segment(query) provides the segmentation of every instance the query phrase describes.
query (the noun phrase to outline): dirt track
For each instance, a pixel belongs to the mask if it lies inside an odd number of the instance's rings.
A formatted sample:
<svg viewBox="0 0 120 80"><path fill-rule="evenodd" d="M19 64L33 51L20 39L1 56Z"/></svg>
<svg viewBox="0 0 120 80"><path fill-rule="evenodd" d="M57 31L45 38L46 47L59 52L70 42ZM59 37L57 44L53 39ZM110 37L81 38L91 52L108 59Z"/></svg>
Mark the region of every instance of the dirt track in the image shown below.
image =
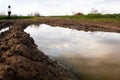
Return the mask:
<svg viewBox="0 0 120 80"><path fill-rule="evenodd" d="M120 22L103 21L99 22L88 21L78 20L67 19L53 18L40 18L40 19L22 20L6 20L0 21L0 28L7 26L9 26L15 24L21 24L21 25L26 27L27 25L34 24L48 24L54 26L58 26L70 28L79 30L92 31L100 31L115 32L120 32Z"/></svg>

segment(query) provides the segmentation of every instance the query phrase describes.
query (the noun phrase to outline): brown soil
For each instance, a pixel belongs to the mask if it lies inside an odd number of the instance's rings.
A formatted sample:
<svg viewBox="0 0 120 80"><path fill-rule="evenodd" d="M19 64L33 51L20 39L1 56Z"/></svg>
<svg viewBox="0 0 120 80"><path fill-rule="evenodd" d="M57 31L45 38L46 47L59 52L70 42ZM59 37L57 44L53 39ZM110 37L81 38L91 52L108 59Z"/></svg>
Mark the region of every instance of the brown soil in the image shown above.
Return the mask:
<svg viewBox="0 0 120 80"><path fill-rule="evenodd" d="M27 25L34 24L46 24L54 26L58 26L70 28L79 30L92 31L99 31L114 32L120 32L120 22L117 22L113 21L115 22L109 21L93 21L79 20L68 19L54 18L42 18L38 19L33 19L29 20L31 19L25 20L6 20L0 21L0 28L4 27L10 25L8 26L18 23L22 25L23 27L23 24L26 28Z"/></svg>
<svg viewBox="0 0 120 80"><path fill-rule="evenodd" d="M9 31L2 32L0 35L0 80L77 80L72 74L63 68L56 62L51 60L48 56L44 55L44 53L40 51L38 51L36 44L35 44L33 39L30 36L30 35L24 32L25 25L24 23L24 26L20 26L23 24L20 24L16 23L16 24L10 27Z"/></svg>
<svg viewBox="0 0 120 80"><path fill-rule="evenodd" d="M57 19L49 18L40 18L42 19L30 20L8 20L0 21L0 30L5 27L11 26L10 27L10 29L11 30L0 33L0 80L76 80L76 78L69 72L63 68L56 62L51 60L48 56L44 55L44 53L40 51L38 51L36 44L35 44L33 39L30 36L30 35L24 32L24 29L28 26L32 24L47 24L55 26L59 26L71 28L79 30L92 31L103 31L116 32L120 32L120 26L113 22L96 22L84 21L80 21L68 19L64 19L56 18Z"/></svg>

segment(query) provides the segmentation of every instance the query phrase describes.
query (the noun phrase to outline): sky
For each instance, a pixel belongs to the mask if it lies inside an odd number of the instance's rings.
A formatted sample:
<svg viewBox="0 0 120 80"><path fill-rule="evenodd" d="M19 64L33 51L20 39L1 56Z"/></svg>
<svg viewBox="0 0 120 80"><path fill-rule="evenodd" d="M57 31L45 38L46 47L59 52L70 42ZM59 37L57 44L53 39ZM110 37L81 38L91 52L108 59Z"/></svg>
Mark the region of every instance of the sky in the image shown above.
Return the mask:
<svg viewBox="0 0 120 80"><path fill-rule="evenodd" d="M42 15L46 16L53 15L72 15L74 13L80 12L86 14L90 13L91 11L91 9L95 9L99 11L98 12L106 14L104 13L120 13L120 0L0 0L0 13L6 13L7 15L7 9L8 5L11 5L12 14L23 15L28 15L28 14L37 12L41 14Z"/></svg>

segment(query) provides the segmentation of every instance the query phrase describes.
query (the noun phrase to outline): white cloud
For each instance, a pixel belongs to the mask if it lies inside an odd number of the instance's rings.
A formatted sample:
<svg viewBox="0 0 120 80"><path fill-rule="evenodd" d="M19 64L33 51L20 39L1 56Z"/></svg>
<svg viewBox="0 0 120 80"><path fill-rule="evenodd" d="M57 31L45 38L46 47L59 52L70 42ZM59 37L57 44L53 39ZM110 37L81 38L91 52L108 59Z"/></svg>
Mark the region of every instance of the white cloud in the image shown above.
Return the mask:
<svg viewBox="0 0 120 80"><path fill-rule="evenodd" d="M72 12L78 12L89 13L92 7L93 8L97 9L101 12L104 11L106 13L112 13L116 12L116 13L120 12L120 10L119 6L120 0L13 0L15 1L11 0L0 0L0 11L5 10L6 10L7 7L10 3L12 7L12 12L15 14L27 14L33 12L39 12L44 15L58 15L62 14L63 15L72 14Z"/></svg>
<svg viewBox="0 0 120 80"><path fill-rule="evenodd" d="M0 4L1 3L5 0L0 0Z"/></svg>

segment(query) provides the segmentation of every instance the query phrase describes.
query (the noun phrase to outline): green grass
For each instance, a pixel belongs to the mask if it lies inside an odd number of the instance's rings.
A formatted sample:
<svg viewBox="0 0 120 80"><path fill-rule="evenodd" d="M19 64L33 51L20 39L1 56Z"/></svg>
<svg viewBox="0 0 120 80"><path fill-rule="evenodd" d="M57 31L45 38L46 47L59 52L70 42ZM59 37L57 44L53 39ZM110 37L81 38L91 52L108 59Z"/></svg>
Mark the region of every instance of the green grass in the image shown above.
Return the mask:
<svg viewBox="0 0 120 80"><path fill-rule="evenodd" d="M87 14L87 15L80 15L80 16L75 16L75 15L72 16L72 15L71 16L49 16L53 18L62 18L63 19L87 20L87 21L115 21L116 22L117 21L117 22L120 22L120 14ZM36 19L36 18L40 18L44 16L15 16L15 15L14 16L11 16L11 19ZM9 18L7 16L0 16L0 20L5 20ZM45 17L45 16L44 17Z"/></svg>
<svg viewBox="0 0 120 80"><path fill-rule="evenodd" d="M78 20L82 20L95 21L120 21L120 18L94 18L90 17L78 16L59 16L59 18L72 19Z"/></svg>
<svg viewBox="0 0 120 80"><path fill-rule="evenodd" d="M11 16L11 19L29 19L40 18L39 16ZM9 18L6 16L0 16L0 20L5 20Z"/></svg>
<svg viewBox="0 0 120 80"><path fill-rule="evenodd" d="M7 16L0 16L0 20L7 19Z"/></svg>
<svg viewBox="0 0 120 80"><path fill-rule="evenodd" d="M82 20L95 21L120 21L120 14L87 14L89 15L84 15L76 16L72 15L74 16L53 16L56 17L66 19L71 19Z"/></svg>

